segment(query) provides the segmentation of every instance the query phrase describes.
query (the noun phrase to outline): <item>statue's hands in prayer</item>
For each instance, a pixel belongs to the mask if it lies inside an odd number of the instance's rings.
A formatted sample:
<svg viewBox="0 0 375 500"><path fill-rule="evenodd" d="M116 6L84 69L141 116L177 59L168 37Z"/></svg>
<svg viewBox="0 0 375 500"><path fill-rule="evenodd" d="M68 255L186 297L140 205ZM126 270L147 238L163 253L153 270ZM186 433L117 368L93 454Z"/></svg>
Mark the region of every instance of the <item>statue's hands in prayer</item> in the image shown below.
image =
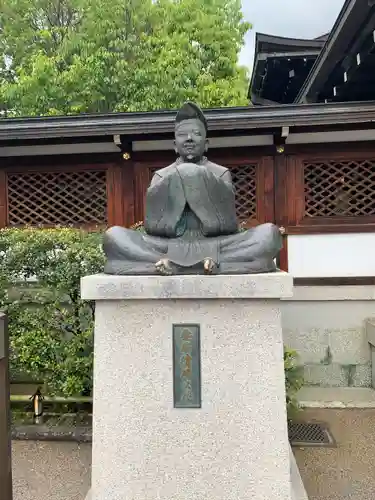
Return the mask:
<svg viewBox="0 0 375 500"><path fill-rule="evenodd" d="M185 178L186 177L193 177L199 175L204 169L205 171L205 167L198 165L194 163L190 163L186 162L181 164L176 167L181 177Z"/></svg>

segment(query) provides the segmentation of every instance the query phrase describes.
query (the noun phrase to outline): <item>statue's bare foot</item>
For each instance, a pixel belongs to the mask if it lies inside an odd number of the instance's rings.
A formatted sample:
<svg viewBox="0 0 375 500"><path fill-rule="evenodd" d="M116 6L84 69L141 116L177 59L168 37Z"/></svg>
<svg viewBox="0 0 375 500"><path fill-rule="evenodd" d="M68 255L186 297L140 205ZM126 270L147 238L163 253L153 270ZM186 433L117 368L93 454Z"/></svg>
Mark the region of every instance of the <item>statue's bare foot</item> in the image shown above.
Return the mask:
<svg viewBox="0 0 375 500"><path fill-rule="evenodd" d="M208 258L204 260L204 270L205 274L212 274L213 271L216 265L212 258Z"/></svg>
<svg viewBox="0 0 375 500"><path fill-rule="evenodd" d="M155 265L157 272L162 275L171 275L173 274L173 270L170 261L167 259L160 259Z"/></svg>

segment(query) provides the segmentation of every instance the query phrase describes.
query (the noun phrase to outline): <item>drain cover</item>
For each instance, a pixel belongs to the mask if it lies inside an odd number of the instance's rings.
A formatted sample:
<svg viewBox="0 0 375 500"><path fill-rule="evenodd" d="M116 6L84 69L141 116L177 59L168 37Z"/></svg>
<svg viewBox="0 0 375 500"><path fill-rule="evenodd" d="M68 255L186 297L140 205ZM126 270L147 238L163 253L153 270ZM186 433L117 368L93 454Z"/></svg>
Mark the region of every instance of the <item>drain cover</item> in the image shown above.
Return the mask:
<svg viewBox="0 0 375 500"><path fill-rule="evenodd" d="M314 422L309 423L303 422L288 422L288 428L289 440L292 446L300 446L306 447L310 446L331 447L336 445L335 441L328 429L326 424Z"/></svg>

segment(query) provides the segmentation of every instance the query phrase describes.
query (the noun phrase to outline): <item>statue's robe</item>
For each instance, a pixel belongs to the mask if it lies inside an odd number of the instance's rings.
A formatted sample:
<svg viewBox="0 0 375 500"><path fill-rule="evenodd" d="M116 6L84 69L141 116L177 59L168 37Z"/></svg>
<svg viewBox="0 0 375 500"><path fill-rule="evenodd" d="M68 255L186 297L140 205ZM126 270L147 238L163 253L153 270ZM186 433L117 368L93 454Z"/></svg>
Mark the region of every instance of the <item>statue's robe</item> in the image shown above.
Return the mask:
<svg viewBox="0 0 375 500"><path fill-rule="evenodd" d="M197 267L206 259L211 257L220 273L253 272L270 272L276 269L274 259L281 247L281 238L278 228L272 224L264 224L243 232L239 231L235 208L235 194L229 170L204 159L199 165L191 164L186 172L179 161L155 173L146 196L146 214L144 222L145 234L138 231L116 227L111 228L105 233L103 247L108 260L104 272L111 274L154 274L156 262L164 258L182 272L197 272Z"/></svg>

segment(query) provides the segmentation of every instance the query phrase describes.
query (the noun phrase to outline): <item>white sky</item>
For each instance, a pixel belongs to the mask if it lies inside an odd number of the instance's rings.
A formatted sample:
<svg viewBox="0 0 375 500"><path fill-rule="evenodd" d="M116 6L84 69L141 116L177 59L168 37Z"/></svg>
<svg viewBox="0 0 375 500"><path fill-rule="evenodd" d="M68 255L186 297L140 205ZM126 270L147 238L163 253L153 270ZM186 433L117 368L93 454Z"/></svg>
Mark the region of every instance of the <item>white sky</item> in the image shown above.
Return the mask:
<svg viewBox="0 0 375 500"><path fill-rule="evenodd" d="M330 31L343 5L345 0L242 0L244 18L253 24L253 29L247 34L245 46L240 56L240 63L248 67L251 73L252 70L255 38L255 33L258 32L274 35L298 38L314 38Z"/></svg>

